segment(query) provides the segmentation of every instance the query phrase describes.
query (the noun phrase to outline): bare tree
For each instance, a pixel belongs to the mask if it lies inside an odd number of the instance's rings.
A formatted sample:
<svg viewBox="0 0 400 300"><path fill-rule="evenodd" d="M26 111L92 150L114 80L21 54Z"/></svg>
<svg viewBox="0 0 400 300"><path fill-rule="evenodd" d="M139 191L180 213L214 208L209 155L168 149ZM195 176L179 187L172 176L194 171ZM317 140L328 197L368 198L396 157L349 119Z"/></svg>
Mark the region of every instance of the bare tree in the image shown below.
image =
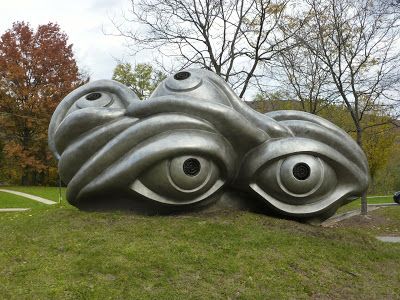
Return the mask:
<svg viewBox="0 0 400 300"><path fill-rule="evenodd" d="M259 64L269 62L283 48L288 37L283 35L281 30L287 22L286 13L289 0L140 0L136 3L132 0L129 14L124 15L124 23L113 22L119 36L125 37L130 45L139 50L156 49L164 57L168 57L179 63L179 69L193 66L205 68L213 71L230 83L242 98L255 77L263 75ZM292 28L299 26L292 23Z"/></svg>
<svg viewBox="0 0 400 300"><path fill-rule="evenodd" d="M369 0L306 0L308 10L304 19L306 23L296 34L296 44L312 54L314 60L313 64L315 69L320 68L328 73L332 89L336 91L336 99L344 103L354 123L357 143L363 148L363 120L368 113L375 110L377 106L389 108L398 112L398 103L395 98L399 96L400 71L399 54L399 11L389 1ZM297 79L302 76L301 71L294 75L294 71L302 67L296 63L295 67L288 65L288 72ZM366 194L362 198L362 213L367 214L367 207Z"/></svg>
<svg viewBox="0 0 400 300"><path fill-rule="evenodd" d="M276 59L275 66L274 79L281 83L280 89L284 91L288 95L290 99L296 100L300 102L302 110L313 114L317 114L328 106L337 101L336 97L338 93L332 87L332 83L329 72L323 62L308 49L299 45L294 42L292 46L281 52Z"/></svg>

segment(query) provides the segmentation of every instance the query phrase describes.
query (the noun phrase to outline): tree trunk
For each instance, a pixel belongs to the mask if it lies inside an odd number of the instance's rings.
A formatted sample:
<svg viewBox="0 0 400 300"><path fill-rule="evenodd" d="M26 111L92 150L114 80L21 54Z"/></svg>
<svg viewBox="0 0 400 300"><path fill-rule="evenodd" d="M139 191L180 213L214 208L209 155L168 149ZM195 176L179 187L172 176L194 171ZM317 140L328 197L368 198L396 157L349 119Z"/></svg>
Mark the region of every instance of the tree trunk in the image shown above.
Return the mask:
<svg viewBox="0 0 400 300"><path fill-rule="evenodd" d="M32 177L30 183L30 185L36 186L37 184L37 176L38 174L36 170L35 169L32 173Z"/></svg>
<svg viewBox="0 0 400 300"><path fill-rule="evenodd" d="M28 185L29 177L29 172L27 168L23 168L22 172L21 181L21 185L24 186Z"/></svg>
<svg viewBox="0 0 400 300"><path fill-rule="evenodd" d="M367 192L365 192L362 194L361 201L361 215L365 215L364 216L368 214L367 197Z"/></svg>
<svg viewBox="0 0 400 300"><path fill-rule="evenodd" d="M364 192L361 197L361 215L365 216L366 215L368 214L367 192ZM357 143L363 151L362 140L362 131L363 133L361 126L358 124L356 125L357 129Z"/></svg>

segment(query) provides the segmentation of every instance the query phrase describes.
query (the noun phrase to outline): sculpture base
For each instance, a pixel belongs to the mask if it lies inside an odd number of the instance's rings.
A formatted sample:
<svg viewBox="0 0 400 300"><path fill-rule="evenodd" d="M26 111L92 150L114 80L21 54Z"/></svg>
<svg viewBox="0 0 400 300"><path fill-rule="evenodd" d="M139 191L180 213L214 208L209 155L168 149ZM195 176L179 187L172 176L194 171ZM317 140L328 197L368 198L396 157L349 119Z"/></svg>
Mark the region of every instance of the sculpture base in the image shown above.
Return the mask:
<svg viewBox="0 0 400 300"><path fill-rule="evenodd" d="M275 217L278 216L281 218L314 224L318 224L331 217L337 211L337 206L333 207L317 217L304 217L282 216L282 214L266 207L264 202L259 199L252 199L249 202L249 195L241 191L222 191L216 194L214 198L196 204L180 206L164 204L159 203L154 201L150 201L138 194L132 195L114 193L109 195L105 194L101 197L95 196L84 198L78 203L71 204L84 211L108 212L109 211L124 211L146 216L159 215L169 215L191 213L216 213L225 211L246 211Z"/></svg>

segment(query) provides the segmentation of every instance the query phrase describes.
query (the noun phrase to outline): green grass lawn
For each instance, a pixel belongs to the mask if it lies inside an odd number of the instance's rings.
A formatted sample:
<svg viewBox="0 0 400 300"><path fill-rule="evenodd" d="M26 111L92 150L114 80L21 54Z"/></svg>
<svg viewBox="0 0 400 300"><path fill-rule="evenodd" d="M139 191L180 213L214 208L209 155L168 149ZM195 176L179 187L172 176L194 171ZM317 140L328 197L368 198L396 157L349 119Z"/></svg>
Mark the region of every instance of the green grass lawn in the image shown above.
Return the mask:
<svg viewBox="0 0 400 300"><path fill-rule="evenodd" d="M0 191L0 208L30 208L35 209L40 208L44 208L48 207L48 205L20 196ZM27 187L9 186L4 187L0 187L1 188L22 192L42 197L46 199L51 200L58 203L59 199L59 188L55 187ZM65 188L62 188L61 191L63 200L65 200Z"/></svg>
<svg viewBox="0 0 400 300"><path fill-rule="evenodd" d="M26 212L0 214L0 275L0 298L12 299L187 299L231 298L252 299L286 299L331 298L340 299L363 298L369 299L400 298L400 244L389 244L376 241L374 234L397 234L400 227L400 207L382 208L371 213L370 221L378 220L376 225L363 222L343 224L334 228L323 228L246 212L203 213L177 216L160 216L146 217L122 212L106 213L94 213L82 212L65 203L61 205L41 205ZM55 188L17 188L56 201L59 191Z"/></svg>
<svg viewBox="0 0 400 300"><path fill-rule="evenodd" d="M58 202L59 196L59 188L57 187L49 187L29 186L7 186L3 187L0 187L5 189L18 191L42 197L53 201ZM65 188L61 188L61 193L64 200L65 200L65 193L66 189ZM0 195L6 194L1 192L0 191Z"/></svg>
<svg viewBox="0 0 400 300"><path fill-rule="evenodd" d="M0 208L34 208L43 206L44 205L40 203L30 199L28 199L24 197L11 194L2 192L0 192Z"/></svg>

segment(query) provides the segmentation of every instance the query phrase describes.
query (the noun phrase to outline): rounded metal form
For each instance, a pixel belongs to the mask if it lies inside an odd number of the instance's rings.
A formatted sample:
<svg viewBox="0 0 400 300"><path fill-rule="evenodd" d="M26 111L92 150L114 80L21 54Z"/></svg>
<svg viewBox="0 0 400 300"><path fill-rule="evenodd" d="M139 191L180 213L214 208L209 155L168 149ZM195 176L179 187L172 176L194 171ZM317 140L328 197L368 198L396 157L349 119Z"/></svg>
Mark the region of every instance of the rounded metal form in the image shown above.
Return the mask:
<svg viewBox="0 0 400 300"><path fill-rule="evenodd" d="M334 213L339 206L361 195L368 188L369 178L368 164L364 153L348 134L325 119L301 111L275 111L263 115L253 110L236 95L223 79L210 71L189 69L180 71L164 80L146 101L141 101L129 88L115 81L103 80L88 83L73 91L63 99L52 116L49 128L49 146L59 161L59 172L62 179L67 185L67 199L73 205L84 209L108 208L141 210L147 213L171 212L194 209L227 202L217 201L224 190L238 189L249 195L242 200L240 207L255 208L262 202L265 210L285 217L323 219ZM400 195L394 194L394 200L400 202Z"/></svg>

